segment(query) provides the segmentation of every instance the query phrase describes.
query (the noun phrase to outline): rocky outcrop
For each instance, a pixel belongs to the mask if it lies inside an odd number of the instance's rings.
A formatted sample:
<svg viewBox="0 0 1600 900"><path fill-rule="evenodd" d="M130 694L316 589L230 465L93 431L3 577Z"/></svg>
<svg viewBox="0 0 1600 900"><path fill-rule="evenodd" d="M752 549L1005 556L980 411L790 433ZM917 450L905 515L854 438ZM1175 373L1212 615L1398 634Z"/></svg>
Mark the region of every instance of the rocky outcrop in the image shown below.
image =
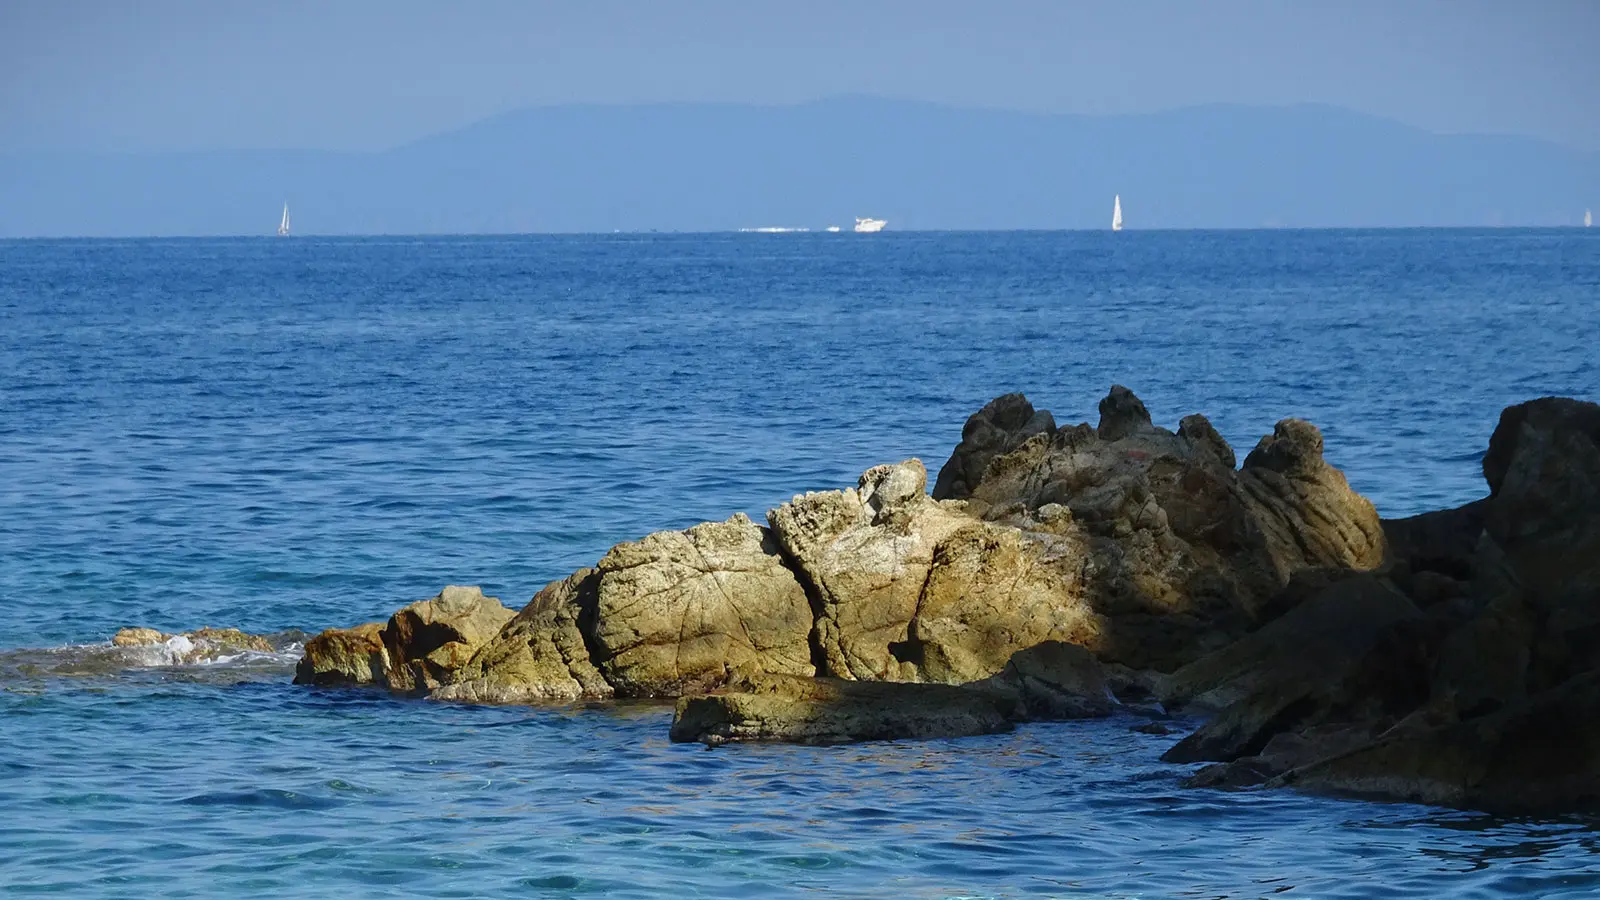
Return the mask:
<svg viewBox="0 0 1600 900"><path fill-rule="evenodd" d="M1600 405L1548 397L1506 409L1483 461L1491 496L1460 508L1383 523L1391 544L1383 577L1364 576L1363 601L1334 602L1332 593L1359 582L1350 576L1285 613L1279 622L1176 674L1164 685L1173 700L1197 696L1212 682L1245 687L1223 696L1223 711L1168 753L1171 760L1212 759L1224 763L1196 774L1195 783L1225 786L1281 785L1468 807L1504 814L1547 813L1600 807L1600 600ZM1346 629L1296 627L1332 611L1349 621Z"/></svg>
<svg viewBox="0 0 1600 900"><path fill-rule="evenodd" d="M616 693L592 660L589 647L579 627L579 619L593 614L599 571L590 567L547 586L492 639L477 650L466 663L431 694L434 699L474 703L513 704L561 703L587 699L608 699Z"/></svg>
<svg viewBox="0 0 1600 900"><path fill-rule="evenodd" d="M998 675L964 686L797 678L790 676L759 675L740 678L718 693L679 700L670 734L673 741L714 744L760 741L819 744L880 740L958 737L1010 730L1017 721L1109 716L1114 704L1097 660L1084 648L1058 642L1047 642L1014 655Z"/></svg>
<svg viewBox="0 0 1600 900"><path fill-rule="evenodd" d="M392 616L380 634L387 656L386 680L391 690L424 694L438 687L457 669L466 663L477 649L496 635L515 614L494 597L485 597L480 588L451 585L433 598L404 607Z"/></svg>
<svg viewBox="0 0 1600 900"><path fill-rule="evenodd" d="M826 673L847 679L963 683L985 678L1001 670L1014 653L1047 639L1090 643L1100 628L1095 614L1084 604L1082 570L1085 555L1075 535L1019 530L973 519L960 504L932 501L925 492L926 472L919 460L909 461L864 472L857 489L807 494L769 512L769 520L785 553L817 596L816 641Z"/></svg>
<svg viewBox="0 0 1600 900"><path fill-rule="evenodd" d="M1054 433L1056 426L1049 412L1035 409L1022 393L1012 393L996 398L968 419L963 429L961 441L939 473L932 494L935 499L963 499L971 495L973 487L981 481L988 465L996 457L1012 451L1029 438L1037 434L1049 435Z"/></svg>
<svg viewBox="0 0 1600 900"><path fill-rule="evenodd" d="M303 655L296 668L294 683L327 687L336 686L387 685L388 656L381 635L384 623L373 622L347 629L327 629L306 642Z"/></svg>
<svg viewBox="0 0 1600 900"><path fill-rule="evenodd" d="M515 614L476 587L447 586L438 596L403 607L384 624L369 623L349 629L329 629L306 642L304 655L296 670L295 683L323 686L350 685L379 685L400 692L422 695L438 687L483 644L496 635Z"/></svg>
<svg viewBox="0 0 1600 900"><path fill-rule="evenodd" d="M985 520L1024 531L1047 531L1079 542L1084 600L1103 625L1092 644L1104 660L1169 671L1233 640L1276 611L1267 605L1297 572L1312 568L1374 569L1383 563L1384 536L1376 513L1322 457L1322 435L1309 423L1285 419L1248 457L1243 470L1234 470L1234 451L1203 416L1186 416L1175 433L1153 425L1146 406L1128 389L1116 385L1101 404L1101 422L1035 434L990 460L978 482L970 486L968 512Z"/></svg>
<svg viewBox="0 0 1600 900"><path fill-rule="evenodd" d="M930 499L926 492L926 472L920 461L912 460L893 466L878 466L864 473L855 489L806 494L768 512L768 521L785 556L815 592L817 606L815 624L817 646L827 675L856 680L918 681L916 662L906 650L910 626L933 564L935 549L949 536L973 523L959 508Z"/></svg>
<svg viewBox="0 0 1600 900"><path fill-rule="evenodd" d="M637 542L616 545L600 560L594 619L590 629L595 657L603 674L619 695L668 697L715 688L737 674L760 672L804 676L816 673L811 658L812 610L803 588L779 556L778 544L770 533L739 513L725 522L701 524L682 532L657 532Z"/></svg>

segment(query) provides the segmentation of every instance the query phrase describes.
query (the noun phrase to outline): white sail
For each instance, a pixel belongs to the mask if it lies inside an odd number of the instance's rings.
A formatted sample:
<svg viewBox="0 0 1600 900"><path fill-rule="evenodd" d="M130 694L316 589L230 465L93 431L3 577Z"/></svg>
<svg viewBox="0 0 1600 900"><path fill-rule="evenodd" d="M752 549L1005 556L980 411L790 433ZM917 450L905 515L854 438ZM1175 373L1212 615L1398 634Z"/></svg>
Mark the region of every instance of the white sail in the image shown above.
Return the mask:
<svg viewBox="0 0 1600 900"><path fill-rule="evenodd" d="M283 209L281 221L276 233L281 236L290 234L290 216L287 204L285 203Z"/></svg>
<svg viewBox="0 0 1600 900"><path fill-rule="evenodd" d="M1120 195L1115 195L1112 224L1112 229L1115 233L1123 229L1123 218L1120 203Z"/></svg>
<svg viewBox="0 0 1600 900"><path fill-rule="evenodd" d="M1586 208L1584 216L1584 227L1592 227L1592 212Z"/></svg>

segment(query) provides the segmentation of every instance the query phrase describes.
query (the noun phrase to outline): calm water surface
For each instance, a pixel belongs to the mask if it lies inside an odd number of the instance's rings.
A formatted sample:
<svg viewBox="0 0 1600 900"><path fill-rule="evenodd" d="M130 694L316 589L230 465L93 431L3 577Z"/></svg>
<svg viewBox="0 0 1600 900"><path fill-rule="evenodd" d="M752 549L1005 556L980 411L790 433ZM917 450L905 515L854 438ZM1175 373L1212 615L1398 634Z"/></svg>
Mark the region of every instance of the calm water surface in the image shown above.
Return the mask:
<svg viewBox="0 0 1600 900"><path fill-rule="evenodd" d="M646 236L440 239L0 242L0 691L0 892L102 897L320 896L1381 897L1600 895L1600 822L1507 820L1408 806L1275 794L1186 791L1157 756L1175 739L1129 732L1129 720L1027 726L1009 735L944 742L704 750L665 742L670 710L651 705L574 709L468 708L288 686L289 655L192 668L129 667L84 648L124 625L314 629L375 619L448 583L476 583L514 605L618 541L744 510L756 516L798 491L846 486L867 466L917 455L938 468L968 415L996 394L1021 389L1064 422L1088 420L1111 382L1132 386L1162 425L1204 411L1242 454L1282 416L1302 415L1323 427L1330 457L1387 516L1409 514L1481 496L1479 457L1503 405L1543 394L1600 395L1600 237L1581 231Z"/></svg>

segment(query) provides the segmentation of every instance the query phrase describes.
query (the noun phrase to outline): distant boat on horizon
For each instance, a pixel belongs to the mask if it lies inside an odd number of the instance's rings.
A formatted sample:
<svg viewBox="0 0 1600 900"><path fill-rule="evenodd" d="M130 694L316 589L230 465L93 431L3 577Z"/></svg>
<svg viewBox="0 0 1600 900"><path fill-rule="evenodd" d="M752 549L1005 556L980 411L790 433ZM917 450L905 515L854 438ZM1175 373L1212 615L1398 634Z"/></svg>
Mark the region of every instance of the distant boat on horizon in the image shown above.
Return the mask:
<svg viewBox="0 0 1600 900"><path fill-rule="evenodd" d="M840 227L836 225L828 225L825 230L830 233L836 233L841 231Z"/></svg>
<svg viewBox="0 0 1600 900"><path fill-rule="evenodd" d="M883 230L887 223L885 219L878 219L857 217L854 229L855 233L875 233Z"/></svg>
<svg viewBox="0 0 1600 900"><path fill-rule="evenodd" d="M1114 195L1114 207L1111 228L1113 232L1120 232L1123 228L1123 218L1120 203L1120 195Z"/></svg>
<svg viewBox="0 0 1600 900"><path fill-rule="evenodd" d="M1584 216L1583 223L1585 227L1592 227L1592 214L1590 210L1586 208Z"/></svg>
<svg viewBox="0 0 1600 900"><path fill-rule="evenodd" d="M284 203L281 220L276 233L280 236L286 236L290 234L290 216L287 203Z"/></svg>

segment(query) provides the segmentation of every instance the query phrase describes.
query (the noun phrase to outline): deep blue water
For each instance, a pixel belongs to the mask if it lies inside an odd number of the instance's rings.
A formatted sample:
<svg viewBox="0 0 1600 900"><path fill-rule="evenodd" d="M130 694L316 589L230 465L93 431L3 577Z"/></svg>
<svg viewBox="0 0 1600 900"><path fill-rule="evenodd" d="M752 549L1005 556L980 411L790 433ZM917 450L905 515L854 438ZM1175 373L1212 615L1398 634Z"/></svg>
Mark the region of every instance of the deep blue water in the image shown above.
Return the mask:
<svg viewBox="0 0 1600 900"><path fill-rule="evenodd" d="M315 629L379 618L450 583L480 584L512 605L619 541L744 510L754 515L800 491L849 485L866 466L916 455L937 471L970 413L996 394L1021 389L1064 422L1088 420L1111 382L1132 386L1162 425L1204 411L1242 454L1282 416L1302 415L1323 427L1329 457L1387 515L1405 515L1480 497L1479 457L1503 405L1544 394L1600 395L1600 235L1577 231L1494 231L620 236L429 239L0 242L0 797L0 892L109 896L659 896L1160 897L1591 896L1600 892L1600 822L1487 819L1467 813L1300 796L1186 791L1157 757L1174 738L1130 733L1127 720L1028 726L1011 735L944 742L703 750L666 743L667 709L653 705L581 709L469 708L291 687L285 659L209 668L53 671L123 625Z"/></svg>

